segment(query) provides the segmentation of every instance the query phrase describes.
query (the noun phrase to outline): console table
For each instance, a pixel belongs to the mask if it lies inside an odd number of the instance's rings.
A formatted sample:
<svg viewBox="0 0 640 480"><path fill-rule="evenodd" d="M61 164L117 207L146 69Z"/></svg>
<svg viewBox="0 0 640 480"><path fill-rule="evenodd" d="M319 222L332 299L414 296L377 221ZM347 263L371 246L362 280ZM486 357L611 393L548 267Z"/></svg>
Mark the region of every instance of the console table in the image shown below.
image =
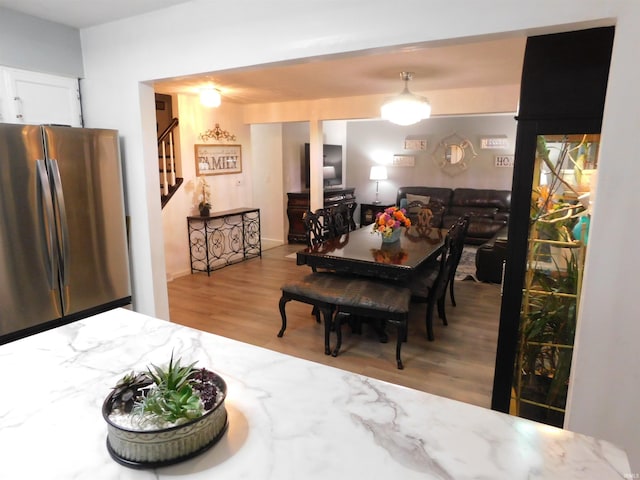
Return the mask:
<svg viewBox="0 0 640 480"><path fill-rule="evenodd" d="M256 208L240 208L212 213L209 217L197 216L187 216L188 233L190 252L191 274L195 271L206 272L209 276L211 271L254 257L261 257L260 210Z"/></svg>
<svg viewBox="0 0 640 480"><path fill-rule="evenodd" d="M289 223L288 240L289 243L306 243L306 235L304 225L302 220L305 212L310 209L310 194L309 190L304 190L300 192L291 192L287 193L288 198L287 213ZM351 219L357 206L355 194L355 188L346 188L344 189L329 189L324 191L324 208L332 207L344 204L349 206Z"/></svg>

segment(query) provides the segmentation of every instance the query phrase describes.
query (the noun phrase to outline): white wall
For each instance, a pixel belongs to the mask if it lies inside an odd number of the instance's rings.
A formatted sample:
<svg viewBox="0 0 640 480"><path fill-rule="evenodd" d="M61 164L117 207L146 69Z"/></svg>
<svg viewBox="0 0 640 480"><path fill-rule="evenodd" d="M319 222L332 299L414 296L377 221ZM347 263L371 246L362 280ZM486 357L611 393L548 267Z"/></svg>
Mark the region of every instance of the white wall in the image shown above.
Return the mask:
<svg viewBox="0 0 640 480"><path fill-rule="evenodd" d="M636 93L640 78L637 54L640 3L628 0L589 1L577 0L531 2L422 0L359 0L331 3L316 1L278 0L264 3L241 0L226 3L222 11L218 2L192 1L160 12L81 30L86 80L84 94L86 124L118 128L124 137L127 201L132 220L133 283L136 294L136 311L168 317L162 245L162 228L157 191L148 181L158 169L154 151L153 90L137 85L142 81L306 57L396 45L517 32L536 34L618 23L602 135L602 165L599 171L599 196L593 218L574 366L568 421L568 428L612 441L626 448L632 460L632 471L640 472L640 443L637 432L640 385L636 340L640 337L640 304L634 301L638 284L632 280L640 269L640 255L633 255L621 243L640 237L640 223L633 221L629 205L635 205L637 179L640 175L635 138L639 129L640 101ZM212 30L210 19L224 17ZM170 35L158 25L170 26Z"/></svg>
<svg viewBox="0 0 640 480"><path fill-rule="evenodd" d="M303 175L303 166L304 144L309 142L309 122L292 122L283 124L283 146L284 180L284 192L297 192L304 188Z"/></svg>
<svg viewBox="0 0 640 480"><path fill-rule="evenodd" d="M236 208L253 206L252 191L252 154L250 128L241 122L242 112L238 105L226 103L215 109L203 107L196 95L180 94L177 98L177 109L173 115L179 118L180 155L184 182L162 211L162 215L166 264L166 275L168 280L190 273L190 261L186 217L199 214L197 206L199 202L197 187L198 183L195 166L195 144L216 143L212 141L206 142L200 139L199 135L214 128L217 122L222 129L236 136L236 141L228 143L240 144L242 148L242 173L234 174L204 176L210 188L212 211L222 211ZM156 192L159 197L159 186Z"/></svg>
<svg viewBox="0 0 640 480"><path fill-rule="evenodd" d="M0 7L0 65L76 78L83 77L83 68L80 35L79 30L71 27L48 21Z"/></svg>
<svg viewBox="0 0 640 480"><path fill-rule="evenodd" d="M433 117L410 126L398 126L379 120L348 122L347 170L349 179L349 186L356 187L357 203L372 203L375 198L375 182L369 179L370 166L379 164L387 166L388 180L379 181L379 200L384 203L395 203L398 187L419 185L435 187L461 188L466 187L511 190L513 168L495 168L494 163L494 155L513 155L515 143L516 123L513 114L507 115L451 117ZM469 155L468 168L454 176L444 173L433 158L440 142L454 133L470 141L478 157L471 158L471 149L467 149L466 154ZM502 150L484 150L480 148L480 137L491 135L495 136L506 135L511 148ZM404 142L406 138L418 138L427 140L427 151L404 151ZM415 167L395 167L390 164L394 154L401 155L410 155L415 157Z"/></svg>
<svg viewBox="0 0 640 480"><path fill-rule="evenodd" d="M260 207L262 248L267 249L284 243L285 205L283 190L283 155L282 126L278 124L269 124L267 125L252 125L251 130L251 141L254 152L252 163L253 175L253 181L251 185L253 192L254 202L251 206Z"/></svg>

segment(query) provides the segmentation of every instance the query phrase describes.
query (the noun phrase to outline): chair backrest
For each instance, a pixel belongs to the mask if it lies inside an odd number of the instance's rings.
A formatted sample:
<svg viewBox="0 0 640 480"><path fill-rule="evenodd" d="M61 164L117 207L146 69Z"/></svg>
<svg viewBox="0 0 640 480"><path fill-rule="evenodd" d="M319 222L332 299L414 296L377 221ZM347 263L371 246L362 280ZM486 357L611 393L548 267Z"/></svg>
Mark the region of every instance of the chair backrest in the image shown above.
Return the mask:
<svg viewBox="0 0 640 480"><path fill-rule="evenodd" d="M420 201L412 201L407 205L406 210L408 218L411 220L412 225L419 233L428 232L432 227L433 211L428 206L428 205Z"/></svg>
<svg viewBox="0 0 640 480"><path fill-rule="evenodd" d="M451 246L450 246L452 258L452 267L449 273L449 278L452 282L461 258L464 247L464 244L468 229L470 220L469 215L464 215L455 222L450 229L448 235L450 235L451 241Z"/></svg>
<svg viewBox="0 0 640 480"><path fill-rule="evenodd" d="M328 215L324 209L319 209L314 212L307 210L303 215L303 223L305 228L306 242L309 247L314 247L333 237L333 235L329 226Z"/></svg>
<svg viewBox="0 0 640 480"><path fill-rule="evenodd" d="M340 237L341 235L349 233L352 229L353 220L352 219L352 211L347 204L341 204L339 205L333 206L326 209L327 226L329 230L329 234L333 237Z"/></svg>
<svg viewBox="0 0 640 480"><path fill-rule="evenodd" d="M410 283L413 298L422 301L428 301L429 298L438 299L443 296L447 286L451 267L453 260L451 253L451 235L447 232L442 249L436 262L421 266L414 274Z"/></svg>
<svg viewBox="0 0 640 480"><path fill-rule="evenodd" d="M452 236L448 233L446 237L439 261L438 272L437 276L433 283L431 295L438 299L445 294L454 260L451 247L452 245Z"/></svg>

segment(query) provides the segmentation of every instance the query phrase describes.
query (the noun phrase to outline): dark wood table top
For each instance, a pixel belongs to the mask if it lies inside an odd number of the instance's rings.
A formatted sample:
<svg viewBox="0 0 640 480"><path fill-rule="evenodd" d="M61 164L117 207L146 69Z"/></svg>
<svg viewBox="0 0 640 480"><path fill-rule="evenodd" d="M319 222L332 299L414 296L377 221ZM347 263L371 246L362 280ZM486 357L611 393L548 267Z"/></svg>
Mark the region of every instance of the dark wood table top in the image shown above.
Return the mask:
<svg viewBox="0 0 640 480"><path fill-rule="evenodd" d="M380 235L372 232L372 226L366 226L334 239L329 240L315 247L305 249L297 252L297 264L349 273L401 281L406 281L417 267L436 258L443 247L447 229L431 229L420 231L415 227L405 230L399 241L391 244L383 244Z"/></svg>

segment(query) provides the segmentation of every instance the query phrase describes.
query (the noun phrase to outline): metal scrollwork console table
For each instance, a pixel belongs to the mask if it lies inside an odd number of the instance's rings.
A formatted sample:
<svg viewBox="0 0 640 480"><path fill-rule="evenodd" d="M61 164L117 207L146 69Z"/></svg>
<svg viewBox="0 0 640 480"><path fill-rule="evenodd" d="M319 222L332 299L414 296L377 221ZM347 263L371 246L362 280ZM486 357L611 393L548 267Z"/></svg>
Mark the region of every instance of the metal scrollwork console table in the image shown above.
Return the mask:
<svg viewBox="0 0 640 480"><path fill-rule="evenodd" d="M197 216L187 216L189 245L190 251L191 273L195 271L206 272L209 276L211 271L252 258L261 257L260 212L259 208L240 208L218 212L213 212L209 217Z"/></svg>

